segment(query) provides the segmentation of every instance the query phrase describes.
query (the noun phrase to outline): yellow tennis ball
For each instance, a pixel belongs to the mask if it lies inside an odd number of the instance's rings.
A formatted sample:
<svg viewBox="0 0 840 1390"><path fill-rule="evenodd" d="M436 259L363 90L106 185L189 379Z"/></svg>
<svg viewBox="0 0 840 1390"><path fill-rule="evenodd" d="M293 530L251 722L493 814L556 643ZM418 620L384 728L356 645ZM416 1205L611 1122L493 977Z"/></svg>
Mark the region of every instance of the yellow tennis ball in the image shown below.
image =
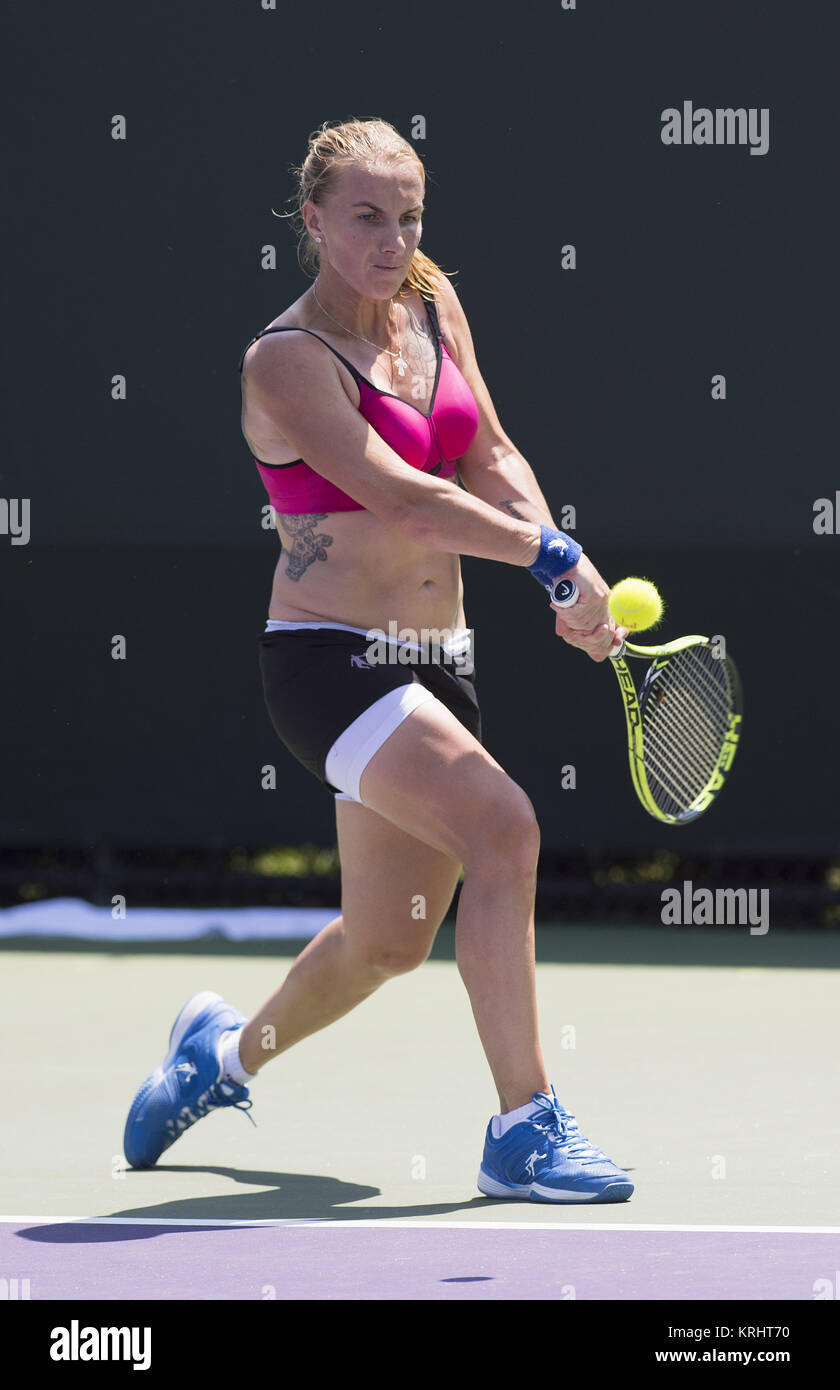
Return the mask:
<svg viewBox="0 0 840 1390"><path fill-rule="evenodd" d="M651 582L641 578L629 577L616 584L611 590L608 603L609 611L617 624L631 631L643 631L652 627L660 620L663 612L663 602L656 588Z"/></svg>

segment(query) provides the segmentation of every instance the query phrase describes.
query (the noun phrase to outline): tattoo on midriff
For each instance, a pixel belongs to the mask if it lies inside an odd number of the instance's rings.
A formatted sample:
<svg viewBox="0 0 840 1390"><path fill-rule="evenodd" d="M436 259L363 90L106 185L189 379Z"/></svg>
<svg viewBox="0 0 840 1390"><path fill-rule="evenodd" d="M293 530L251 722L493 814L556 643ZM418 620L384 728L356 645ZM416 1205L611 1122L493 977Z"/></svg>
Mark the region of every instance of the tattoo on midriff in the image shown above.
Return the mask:
<svg viewBox="0 0 840 1390"><path fill-rule="evenodd" d="M295 581L300 579L313 562L328 560L327 549L333 542L333 537L323 532L316 532L317 523L325 519L329 513L296 514L279 514L277 518L283 529L292 539L290 545L283 541L283 547L288 556L287 577Z"/></svg>

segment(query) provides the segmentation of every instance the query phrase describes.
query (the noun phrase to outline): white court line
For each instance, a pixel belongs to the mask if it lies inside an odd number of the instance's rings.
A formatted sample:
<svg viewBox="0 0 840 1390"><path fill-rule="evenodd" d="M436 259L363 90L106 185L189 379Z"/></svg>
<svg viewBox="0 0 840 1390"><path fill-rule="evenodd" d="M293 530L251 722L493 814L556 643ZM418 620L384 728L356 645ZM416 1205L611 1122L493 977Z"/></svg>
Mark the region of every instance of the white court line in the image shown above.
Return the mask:
<svg viewBox="0 0 840 1390"><path fill-rule="evenodd" d="M558 1230L617 1232L625 1231L690 1233L697 1232L780 1234L811 1234L840 1235L840 1227L809 1226L683 1225L620 1223L592 1223L489 1221L425 1221L421 1219L394 1218L346 1220L333 1220L320 1218L239 1220L235 1219L166 1218L24 1215L0 1215L0 1224L88 1224L97 1225L177 1227L239 1227L243 1229L266 1227L306 1227L354 1229L372 1229L393 1228L407 1230L425 1229L482 1230Z"/></svg>

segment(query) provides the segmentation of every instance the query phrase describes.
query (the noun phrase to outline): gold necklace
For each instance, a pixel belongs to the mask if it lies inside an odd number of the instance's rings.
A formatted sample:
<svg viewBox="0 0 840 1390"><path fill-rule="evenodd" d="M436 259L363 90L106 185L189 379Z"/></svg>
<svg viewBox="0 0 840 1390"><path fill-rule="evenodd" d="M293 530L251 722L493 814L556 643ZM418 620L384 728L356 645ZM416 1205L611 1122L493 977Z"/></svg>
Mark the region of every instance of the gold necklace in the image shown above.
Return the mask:
<svg viewBox="0 0 840 1390"><path fill-rule="evenodd" d="M345 332L370 345L377 347L378 351L386 351L394 360L394 364L400 377L404 377L408 364L402 355L401 344L397 353L392 352L389 348L383 348L379 345L348 329L332 316L321 304L313 284L312 289L312 294L321 311Z"/></svg>

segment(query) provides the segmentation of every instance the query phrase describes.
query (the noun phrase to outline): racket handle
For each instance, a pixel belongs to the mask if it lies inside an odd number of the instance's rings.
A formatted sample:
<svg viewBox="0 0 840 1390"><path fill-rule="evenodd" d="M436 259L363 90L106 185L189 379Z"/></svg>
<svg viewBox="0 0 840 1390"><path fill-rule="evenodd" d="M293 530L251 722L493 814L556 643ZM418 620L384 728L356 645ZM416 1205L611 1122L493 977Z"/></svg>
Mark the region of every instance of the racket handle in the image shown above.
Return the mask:
<svg viewBox="0 0 840 1390"><path fill-rule="evenodd" d="M579 596L579 590L574 582L561 576L549 589L551 606L560 609L570 608L577 603ZM611 659L617 659L624 655L625 641L621 640L615 644L608 654Z"/></svg>

